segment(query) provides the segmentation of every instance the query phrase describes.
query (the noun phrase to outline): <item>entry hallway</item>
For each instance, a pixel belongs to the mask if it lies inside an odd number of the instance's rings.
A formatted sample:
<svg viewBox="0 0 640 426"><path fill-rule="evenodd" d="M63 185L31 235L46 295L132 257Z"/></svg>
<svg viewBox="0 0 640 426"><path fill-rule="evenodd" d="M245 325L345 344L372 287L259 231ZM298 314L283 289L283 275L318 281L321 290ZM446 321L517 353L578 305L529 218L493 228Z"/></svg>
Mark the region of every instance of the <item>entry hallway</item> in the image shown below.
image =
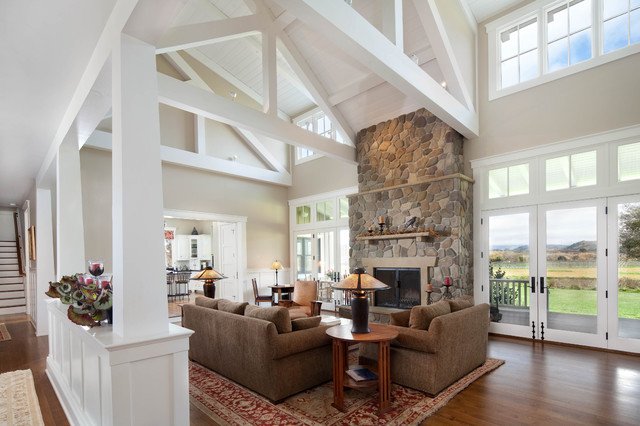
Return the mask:
<svg viewBox="0 0 640 426"><path fill-rule="evenodd" d="M474 382L424 424L459 424L488 425L541 424L548 425L591 424L640 425L640 357L631 355L542 343L490 335L489 356L506 360L504 365ZM0 323L5 323L13 340L0 342L0 373L20 369L32 368L36 389L45 423L49 425L67 425L66 417L44 372L48 348L47 337L36 337L25 314L0 316ZM215 423L191 405L191 425L211 425Z"/></svg>

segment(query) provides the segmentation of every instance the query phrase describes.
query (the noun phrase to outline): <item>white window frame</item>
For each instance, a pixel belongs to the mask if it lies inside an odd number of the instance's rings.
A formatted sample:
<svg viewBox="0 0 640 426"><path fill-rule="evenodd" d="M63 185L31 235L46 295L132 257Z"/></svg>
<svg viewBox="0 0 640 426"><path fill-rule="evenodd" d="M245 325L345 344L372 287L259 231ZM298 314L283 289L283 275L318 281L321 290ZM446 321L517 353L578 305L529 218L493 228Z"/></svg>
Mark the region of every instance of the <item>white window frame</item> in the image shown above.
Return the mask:
<svg viewBox="0 0 640 426"><path fill-rule="evenodd" d="M312 119L312 130L307 130L324 137L327 132L322 134L318 132L318 120L321 116L328 117L320 108L314 108L314 109L303 114L293 118L292 121L297 127L300 122L307 120ZM294 151L294 161L296 166L323 157L323 154L316 153L302 157L299 156L299 149L297 146ZM327 138L339 143L345 143L337 141L337 136L338 131L329 117L332 127L330 134L330 138Z"/></svg>
<svg viewBox="0 0 640 426"><path fill-rule="evenodd" d="M496 70L501 86L501 74L500 72L502 63L504 62L500 52L500 34L509 29L520 25L531 20L535 19L537 24L539 25L539 17L535 14L528 14L512 24L500 29L496 34L496 52L497 57L496 62ZM516 55L510 58L518 57L518 78L519 82L506 88L514 87L529 81L539 78L542 73L542 70L539 49L540 51L540 28L538 28L538 41L536 48L528 50L528 51L524 53L528 53L534 50L538 50L538 60L537 62L538 66L537 77L524 81L520 81L520 58L523 54L520 51L520 40L519 27L518 30L518 51Z"/></svg>
<svg viewBox="0 0 640 426"><path fill-rule="evenodd" d="M605 54L603 52L602 22L603 0L592 0L592 58L576 64L565 67L550 73L546 73L547 63L546 34L547 30L546 19L546 11L564 2L563 1L553 0L537 0L487 24L485 28L488 39L488 92L490 101L574 74L601 65L626 57L640 52L640 42ZM540 72L538 77L501 89L499 33L534 16L538 18L538 63Z"/></svg>
<svg viewBox="0 0 640 426"><path fill-rule="evenodd" d="M509 198L526 197L531 194L532 178L532 164L528 160L523 162L517 162L495 167L488 169L485 176L487 187L486 196L487 200L496 200ZM509 167L523 166L521 165L528 165L529 179L528 181L529 185L529 189L528 193L522 194L513 195L509 195L510 190L509 179ZM489 185L489 173L494 170L498 170L501 169L507 169L507 195L501 197L489 198L489 193L488 189Z"/></svg>

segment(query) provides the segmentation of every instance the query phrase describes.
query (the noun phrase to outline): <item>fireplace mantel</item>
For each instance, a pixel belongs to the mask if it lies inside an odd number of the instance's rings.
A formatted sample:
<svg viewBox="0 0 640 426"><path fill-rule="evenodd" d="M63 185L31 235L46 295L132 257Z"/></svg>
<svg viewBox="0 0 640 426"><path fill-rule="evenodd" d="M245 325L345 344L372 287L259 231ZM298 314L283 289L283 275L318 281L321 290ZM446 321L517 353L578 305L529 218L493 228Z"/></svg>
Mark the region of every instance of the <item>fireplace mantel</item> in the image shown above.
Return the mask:
<svg viewBox="0 0 640 426"><path fill-rule="evenodd" d="M426 256L422 257L406 257L384 258L363 258L361 262L363 267L367 270L368 273L373 274L373 268L416 268L420 269L421 290L421 304L426 305L427 301L427 294L426 292L431 273L430 269L436 266L437 257L433 256Z"/></svg>

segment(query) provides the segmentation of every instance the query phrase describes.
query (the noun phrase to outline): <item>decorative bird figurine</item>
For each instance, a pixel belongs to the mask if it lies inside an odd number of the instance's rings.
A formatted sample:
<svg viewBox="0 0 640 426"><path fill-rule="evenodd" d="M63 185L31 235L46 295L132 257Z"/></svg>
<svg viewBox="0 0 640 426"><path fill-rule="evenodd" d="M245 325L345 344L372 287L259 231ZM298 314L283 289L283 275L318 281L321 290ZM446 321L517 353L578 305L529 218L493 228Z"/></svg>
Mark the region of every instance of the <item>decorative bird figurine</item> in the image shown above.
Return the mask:
<svg viewBox="0 0 640 426"><path fill-rule="evenodd" d="M412 217L408 217L404 225L407 228L412 227L416 222L417 218L416 216L410 216Z"/></svg>

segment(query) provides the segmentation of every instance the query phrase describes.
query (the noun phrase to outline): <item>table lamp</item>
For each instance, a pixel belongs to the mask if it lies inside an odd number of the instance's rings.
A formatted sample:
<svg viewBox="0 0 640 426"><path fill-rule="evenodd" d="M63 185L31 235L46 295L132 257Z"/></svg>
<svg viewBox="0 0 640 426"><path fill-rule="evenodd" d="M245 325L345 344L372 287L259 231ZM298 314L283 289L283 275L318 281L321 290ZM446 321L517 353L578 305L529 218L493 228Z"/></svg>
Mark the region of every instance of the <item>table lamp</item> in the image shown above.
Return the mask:
<svg viewBox="0 0 640 426"><path fill-rule="evenodd" d="M222 279L227 278L227 277L211 267L207 267L195 276L190 279L193 280L199 280L204 281L203 287L203 291L205 296L211 298L215 298L215 281Z"/></svg>
<svg viewBox="0 0 640 426"><path fill-rule="evenodd" d="M275 270L275 285L278 286L278 270L282 269L283 267L281 263L277 260L276 260L272 263L271 268L273 270Z"/></svg>
<svg viewBox="0 0 640 426"><path fill-rule="evenodd" d="M363 268L356 268L353 273L349 275L341 281L332 286L333 289L351 291L352 296L351 300L352 316L352 333L369 333L370 331L368 324L369 307L367 295L367 292L388 289L389 286L366 273Z"/></svg>

